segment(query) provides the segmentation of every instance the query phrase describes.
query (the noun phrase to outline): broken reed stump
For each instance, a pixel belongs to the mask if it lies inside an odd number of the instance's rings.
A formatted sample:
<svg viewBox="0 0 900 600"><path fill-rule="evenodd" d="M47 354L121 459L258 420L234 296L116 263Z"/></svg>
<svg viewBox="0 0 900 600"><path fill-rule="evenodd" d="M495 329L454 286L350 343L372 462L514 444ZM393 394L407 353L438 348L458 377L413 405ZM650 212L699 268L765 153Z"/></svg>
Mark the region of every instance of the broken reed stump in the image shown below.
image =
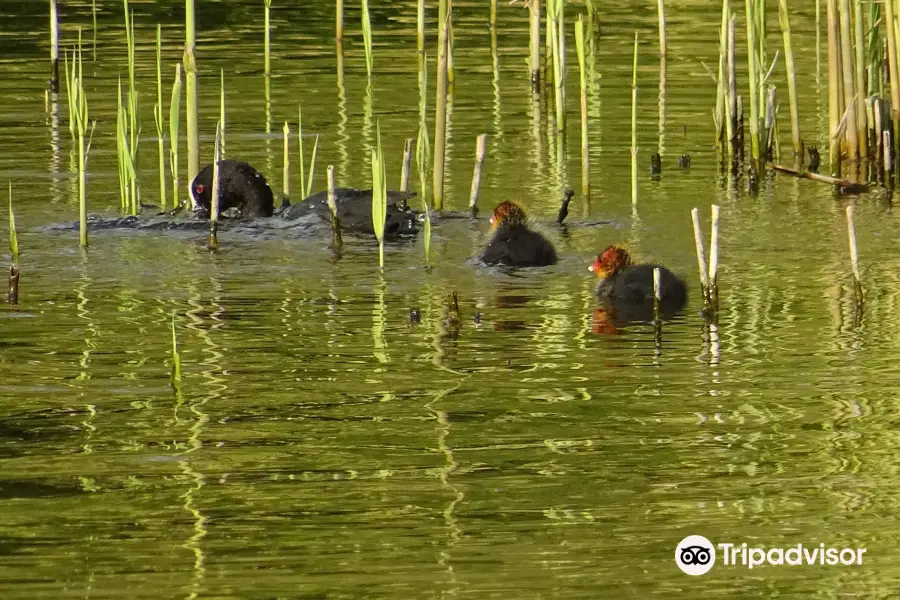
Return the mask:
<svg viewBox="0 0 900 600"><path fill-rule="evenodd" d="M14 305L18 304L19 281L20 277L20 272L18 268L14 266L10 266L9 273L8 297L7 298L9 304Z"/></svg>

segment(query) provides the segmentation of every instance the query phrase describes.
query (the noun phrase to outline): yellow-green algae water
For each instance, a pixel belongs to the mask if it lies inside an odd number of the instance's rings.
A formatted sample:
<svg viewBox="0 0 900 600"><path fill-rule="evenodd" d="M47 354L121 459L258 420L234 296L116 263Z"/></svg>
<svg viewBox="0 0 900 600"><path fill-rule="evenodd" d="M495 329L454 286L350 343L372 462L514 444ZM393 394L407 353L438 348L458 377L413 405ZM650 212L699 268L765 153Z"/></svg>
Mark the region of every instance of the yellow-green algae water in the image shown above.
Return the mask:
<svg viewBox="0 0 900 600"><path fill-rule="evenodd" d="M432 272L425 271L423 242L388 245L384 275L378 274L376 244L349 238L339 259L324 238L221 233L219 253L209 254L203 233L97 231L83 254L75 232L53 233L39 227L78 218L64 92L56 121L44 102L48 61L46 5L38 2L0 2L0 173L12 182L21 250L21 305L0 310L0 587L3 598L724 598L891 598L900 585L898 565L898 223L884 192L836 199L827 186L778 176L765 179L756 198L719 172L712 146L714 87L703 66L716 64L719 6L686 1L667 4L669 53L662 107L654 6L617 0L601 6L596 79L589 93L593 169L591 203L576 195L565 232L552 224L564 186L579 188L577 62L569 39L569 153L558 161L542 103L535 112L527 74L527 11L518 4L498 6L497 65L491 57L487 2L455 2L456 80L450 120L447 207L465 209L478 133L490 134L481 194L482 216L501 199L519 200L563 256L559 266L509 275L468 262L486 238L487 222L451 221L434 227ZM366 80L358 6L347 6L343 89L338 85L332 4L273 2L272 132L303 108L305 132L321 134L314 190L324 189L324 165L335 164L339 185L369 186L368 148L375 128L364 112ZM197 2L203 162L209 162L218 104L218 69L225 68L228 155L250 161L281 191L281 139L267 135L262 65L263 1ZM100 0L94 61L90 2L61 2L62 41L68 48L85 27L87 91L97 125L87 177L89 211L115 216L119 204L114 137L116 78L126 70L121 4ZM651 325L631 325L611 334L596 318L589 262L609 243L627 243L637 259L662 261L689 282L692 300L682 318L664 324L658 344ZM417 133L415 2L372 2L375 49L373 113L381 125L391 187L398 187L403 141ZM868 548L862 566L724 567L690 578L675 567L674 548L688 534L765 548L804 545ZM158 201L153 120L155 23L163 23L165 103L184 39L181 3L134 2L143 124L141 167L145 203ZM712 335L702 325L689 210L721 205L721 316ZM803 137L825 148L825 90L817 75L813 6L793 12ZM642 37L639 78L639 201L634 210L630 194L631 46L635 29ZM866 303L860 312L853 301L844 208L854 204ZM428 5L429 117L433 117L436 6ZM184 379L181 403L170 386L172 313ZM653 151L663 153L663 178L652 182L647 165ZM448 323L447 298L455 290L460 298L460 324ZM781 42L774 13L770 19L770 56ZM683 152L693 155L690 171L675 164ZM782 145L789 146L787 118L781 117ZM582 4L567 8L570 25ZM772 77L783 89L781 64Z"/></svg>

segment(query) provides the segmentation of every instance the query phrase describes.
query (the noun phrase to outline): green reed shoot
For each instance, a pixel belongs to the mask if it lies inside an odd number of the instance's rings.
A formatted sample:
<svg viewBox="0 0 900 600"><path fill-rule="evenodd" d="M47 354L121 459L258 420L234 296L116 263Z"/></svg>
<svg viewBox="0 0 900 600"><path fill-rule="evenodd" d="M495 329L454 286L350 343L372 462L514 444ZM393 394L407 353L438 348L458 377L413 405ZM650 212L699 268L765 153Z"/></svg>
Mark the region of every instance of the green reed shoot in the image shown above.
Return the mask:
<svg viewBox="0 0 900 600"><path fill-rule="evenodd" d="M179 204L178 196L179 180L178 145L180 122L180 107L182 84L181 67L181 63L177 63L176 69L170 102L169 113L170 162L170 168L173 180L173 207L177 208Z"/></svg>
<svg viewBox="0 0 900 600"><path fill-rule="evenodd" d="M581 128L582 174L582 193L586 198L590 196L590 155L588 129L587 90L587 72L585 48L585 39L584 24L580 14L576 22L575 35L576 46L580 75L580 106Z"/></svg>
<svg viewBox="0 0 900 600"><path fill-rule="evenodd" d="M67 102L69 117L69 129L72 140L75 141L77 138L75 127L75 113L76 107L75 103L74 90L73 86L69 85L71 83L72 79L68 62L68 53L64 51L64 58L65 78L67 85L66 91L67 93Z"/></svg>
<svg viewBox="0 0 900 600"><path fill-rule="evenodd" d="M216 126L216 132L214 146L214 152L211 199L209 245L210 250L218 250L217 232L220 203L220 176L219 178L221 156L220 151L220 145L222 130L222 124L220 120Z"/></svg>
<svg viewBox="0 0 900 600"><path fill-rule="evenodd" d="M185 19L186 23L185 36L186 34L185 48L182 62L185 73L187 138L188 168L187 179L189 183L199 173L199 134L198 111L198 93L197 68L195 58L195 13L194 0L185 0L186 14Z"/></svg>
<svg viewBox="0 0 900 600"><path fill-rule="evenodd" d="M727 140L726 131L727 127L726 116L727 78L728 22L730 14L729 0L723 0L719 44L719 55L716 104L714 114L714 119L716 138L716 145L720 152L724 154Z"/></svg>
<svg viewBox="0 0 900 600"><path fill-rule="evenodd" d="M131 211L135 216L139 211L140 206L139 155L139 140L141 132L141 121L139 113L139 102L135 79L135 56L134 17L133 12L129 10L128 0L123 0L125 16L126 44L128 68L128 89L126 106L127 112L127 122L128 148L134 168L134 176L130 181Z"/></svg>
<svg viewBox="0 0 900 600"><path fill-rule="evenodd" d="M93 47L93 60L96 61L97 30L97 13L96 0L92 0L92 19Z"/></svg>
<svg viewBox="0 0 900 600"><path fill-rule="evenodd" d="M17 234L13 209L12 185L10 181L9 184L9 231L10 249L13 265L17 265L19 261L19 250Z"/></svg>
<svg viewBox="0 0 900 600"><path fill-rule="evenodd" d="M130 207L129 190L130 192L130 177L133 176L133 166L130 161L130 154L127 149L127 139L126 135L127 125L127 117L122 98L122 88L121 77L118 78L117 93L116 136L117 160L120 190L120 207L123 212L129 211Z"/></svg>
<svg viewBox="0 0 900 600"><path fill-rule="evenodd" d="M317 154L319 136L316 135L311 157L308 176L305 169L305 160L303 140L302 115L302 106L298 106L298 140L300 164L301 199L308 198L312 193L312 186L314 178L315 163Z"/></svg>
<svg viewBox="0 0 900 600"><path fill-rule="evenodd" d="M156 67L157 101L154 106L154 117L158 141L159 167L160 201L161 209L165 210L167 205L166 196L166 165L164 145L164 129L165 123L163 115L163 105L161 51L161 25L157 24L156 47Z"/></svg>
<svg viewBox="0 0 900 600"><path fill-rule="evenodd" d="M75 129L77 134L78 162L79 216L79 239L82 247L88 246L85 174L90 142L86 141L89 119L88 104L83 83L81 32L79 28L79 41L77 52L72 53L72 68L69 74L70 79L67 83L67 87L71 89L70 96L74 102Z"/></svg>
<svg viewBox="0 0 900 600"><path fill-rule="evenodd" d="M368 0L362 0L362 27L364 42L367 73L370 84L373 70L372 39L371 25L370 18Z"/></svg>
<svg viewBox="0 0 900 600"><path fill-rule="evenodd" d="M382 271L384 267L384 232L387 208L387 196L385 164L381 141L380 124L376 120L376 148L372 150L372 220L375 233L379 243L379 267Z"/></svg>
<svg viewBox="0 0 900 600"><path fill-rule="evenodd" d="M264 75L269 76L271 73L271 56L270 23L270 12L272 0L264 0Z"/></svg>
<svg viewBox="0 0 900 600"><path fill-rule="evenodd" d="M290 198L290 161L289 150L290 128L288 122L285 122L283 128L283 194L284 198Z"/></svg>

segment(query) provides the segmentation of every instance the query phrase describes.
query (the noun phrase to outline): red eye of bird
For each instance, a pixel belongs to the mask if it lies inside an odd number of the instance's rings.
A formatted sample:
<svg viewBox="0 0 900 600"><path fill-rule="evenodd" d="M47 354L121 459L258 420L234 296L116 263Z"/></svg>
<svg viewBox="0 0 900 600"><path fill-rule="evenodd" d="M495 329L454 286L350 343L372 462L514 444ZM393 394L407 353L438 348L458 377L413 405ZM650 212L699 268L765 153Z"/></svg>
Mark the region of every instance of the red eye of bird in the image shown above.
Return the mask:
<svg viewBox="0 0 900 600"><path fill-rule="evenodd" d="M198 194L202 194L203 193L205 188L204 187L202 184L198 184L196 187L196 191Z"/></svg>

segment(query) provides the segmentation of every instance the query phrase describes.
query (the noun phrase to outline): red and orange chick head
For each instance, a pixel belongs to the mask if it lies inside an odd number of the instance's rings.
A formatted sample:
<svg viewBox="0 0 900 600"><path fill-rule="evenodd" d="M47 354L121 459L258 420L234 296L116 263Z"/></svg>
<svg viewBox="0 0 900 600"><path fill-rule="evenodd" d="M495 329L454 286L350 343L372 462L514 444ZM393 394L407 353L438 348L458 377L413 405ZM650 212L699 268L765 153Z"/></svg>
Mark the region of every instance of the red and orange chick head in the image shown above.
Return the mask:
<svg viewBox="0 0 900 600"><path fill-rule="evenodd" d="M509 201L504 201L494 209L491 219L491 225L493 229L502 224L515 225L520 225L525 224L526 216L523 209L513 202Z"/></svg>
<svg viewBox="0 0 900 600"><path fill-rule="evenodd" d="M618 272L631 264L631 259L627 251L623 247L611 245L606 248L589 268L589 270L595 272L599 278L603 279L613 276Z"/></svg>

